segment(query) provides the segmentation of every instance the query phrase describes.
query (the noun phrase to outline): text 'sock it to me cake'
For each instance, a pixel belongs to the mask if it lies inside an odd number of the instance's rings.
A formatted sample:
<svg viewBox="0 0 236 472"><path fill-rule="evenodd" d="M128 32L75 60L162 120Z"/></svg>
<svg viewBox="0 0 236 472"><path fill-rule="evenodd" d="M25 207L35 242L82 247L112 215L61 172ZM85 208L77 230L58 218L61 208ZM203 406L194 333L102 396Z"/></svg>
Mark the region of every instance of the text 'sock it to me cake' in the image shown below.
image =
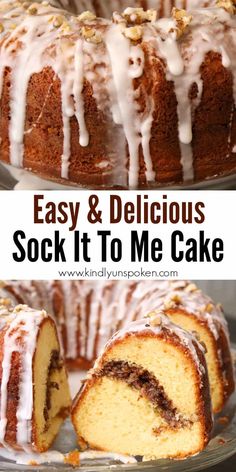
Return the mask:
<svg viewBox="0 0 236 472"><path fill-rule="evenodd" d="M128 8L122 13L114 13L112 19L98 18L94 12L85 12L76 15L46 4L1 1L0 9L0 159L16 167L27 169L42 177L60 182L88 187L151 187L157 185L193 182L235 172L236 164L235 74L236 22L234 0L226 2L219 0L216 6L196 9L196 4L201 6L206 3L188 1L189 11L174 9L169 18L156 18L171 13L163 8L165 2L148 2L154 9L144 10ZM98 7L110 3L96 2L99 14L107 14ZM63 5L69 8L77 3L63 1ZM78 10L84 5L78 1Z"/></svg>

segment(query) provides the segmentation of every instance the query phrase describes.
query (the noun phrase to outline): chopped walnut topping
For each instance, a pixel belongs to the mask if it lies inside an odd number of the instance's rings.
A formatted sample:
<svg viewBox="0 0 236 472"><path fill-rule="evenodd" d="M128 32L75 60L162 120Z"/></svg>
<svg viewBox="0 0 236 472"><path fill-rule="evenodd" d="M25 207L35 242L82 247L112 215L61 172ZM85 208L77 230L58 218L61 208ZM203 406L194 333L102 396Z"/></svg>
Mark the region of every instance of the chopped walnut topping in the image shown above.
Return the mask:
<svg viewBox="0 0 236 472"><path fill-rule="evenodd" d="M164 304L164 309L167 310L168 310L174 307L175 305L173 301L171 300L167 300L169 301L165 301Z"/></svg>
<svg viewBox="0 0 236 472"><path fill-rule="evenodd" d="M25 306L21 304L19 305L17 305L14 309L15 312L17 313L21 311Z"/></svg>
<svg viewBox="0 0 236 472"><path fill-rule="evenodd" d="M180 305L182 301L179 295L177 294L173 294L170 299L166 300L164 303L164 308L167 310L173 308L177 305Z"/></svg>
<svg viewBox="0 0 236 472"><path fill-rule="evenodd" d="M82 35L85 39L87 41L96 44L98 44L102 42L102 36L100 32L95 29L90 27L84 26L81 30Z"/></svg>
<svg viewBox="0 0 236 472"><path fill-rule="evenodd" d="M203 342L205 341L202 341L200 336L199 333L194 330L193 329L192 333L197 340L202 346L206 354L207 352L207 348L205 343Z"/></svg>
<svg viewBox="0 0 236 472"><path fill-rule="evenodd" d="M176 23L176 29L171 29L170 32L174 32L175 30L177 37L177 39L181 37L185 32L187 28L190 24L192 20L192 15L188 15L185 9L179 9L174 7L172 10L172 16Z"/></svg>
<svg viewBox="0 0 236 472"><path fill-rule="evenodd" d="M66 21L64 22L63 23L61 27L62 32L67 33L71 32L71 26Z"/></svg>
<svg viewBox="0 0 236 472"><path fill-rule="evenodd" d="M232 15L236 14L236 1L234 0L217 0L216 5L217 7L225 9L226 11Z"/></svg>
<svg viewBox="0 0 236 472"><path fill-rule="evenodd" d="M11 305L11 300L8 298L0 298L0 305L1 307L5 307Z"/></svg>
<svg viewBox="0 0 236 472"><path fill-rule="evenodd" d="M158 316L158 313L154 313L156 312L150 314L150 320L149 322L151 327L155 327L160 326L162 325L162 321L160 316Z"/></svg>
<svg viewBox="0 0 236 472"><path fill-rule="evenodd" d="M139 25L145 22L155 22L157 18L157 11L153 9L148 10L146 11L142 8L135 8L127 7L122 14L122 16L126 21L128 23Z"/></svg>
<svg viewBox="0 0 236 472"><path fill-rule="evenodd" d="M78 16L79 21L92 21L96 19L96 16L93 12L89 11L85 11Z"/></svg>
<svg viewBox="0 0 236 472"><path fill-rule="evenodd" d="M142 38L143 32L142 26L138 25L135 26L131 27L130 27L125 28L124 32L125 37L133 41L138 41Z"/></svg>
<svg viewBox="0 0 236 472"><path fill-rule="evenodd" d="M27 13L31 15L36 15L38 11L37 7L33 5L32 5L27 9Z"/></svg>
<svg viewBox="0 0 236 472"><path fill-rule="evenodd" d="M213 311L213 307L214 308L212 303L208 303L205 307L205 311L209 313L211 313Z"/></svg>
<svg viewBox="0 0 236 472"><path fill-rule="evenodd" d="M185 289L185 292L189 293L194 292L198 290L197 286L193 283L191 283L187 285Z"/></svg>
<svg viewBox="0 0 236 472"><path fill-rule="evenodd" d="M126 21L125 20L120 13L116 12L113 12L112 18L112 22L116 24L121 24L121 23L125 25L126 25Z"/></svg>
<svg viewBox="0 0 236 472"><path fill-rule="evenodd" d="M157 315L157 311L154 311L150 312L145 315L144 314L144 318L150 318Z"/></svg>
<svg viewBox="0 0 236 472"><path fill-rule="evenodd" d="M180 304L182 300L181 299L179 295L177 294L173 294L171 298L171 299L174 303L178 305L179 304Z"/></svg>
<svg viewBox="0 0 236 472"><path fill-rule="evenodd" d="M63 24L65 20L65 17L61 15L58 15L54 17L53 22L53 26L56 28L60 28Z"/></svg>
<svg viewBox="0 0 236 472"><path fill-rule="evenodd" d="M0 32L1 34L4 30L4 27L2 23L0 23Z"/></svg>

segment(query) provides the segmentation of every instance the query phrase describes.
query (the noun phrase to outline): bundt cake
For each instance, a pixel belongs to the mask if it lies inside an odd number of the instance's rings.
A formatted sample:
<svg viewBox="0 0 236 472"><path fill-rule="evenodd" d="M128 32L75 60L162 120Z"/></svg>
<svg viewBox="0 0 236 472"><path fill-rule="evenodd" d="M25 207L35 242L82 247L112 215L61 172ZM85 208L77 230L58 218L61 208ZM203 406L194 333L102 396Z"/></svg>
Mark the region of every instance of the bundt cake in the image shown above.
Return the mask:
<svg viewBox="0 0 236 472"><path fill-rule="evenodd" d="M193 336L175 325L164 314L156 313L145 319L131 323L127 328L119 332L109 341L81 389L72 406L72 419L78 438L79 444L83 447L87 446L104 451L112 451L124 454L143 456L147 458L185 458L202 450L209 440L212 424L211 407L208 378L203 348Z"/></svg>
<svg viewBox="0 0 236 472"><path fill-rule="evenodd" d="M46 308L48 312L52 313L57 323L64 348L66 359L69 367L87 369L91 366L107 341L118 329L124 328L131 322L156 309L160 309L177 324L188 331L194 331L196 336L205 344L207 350L206 357L209 374L213 407L214 412L220 411L234 389L234 377L227 324L221 306L216 304L193 283L185 281L53 281L11 281L3 282L0 291L0 296L11 298L14 304L25 303L36 308Z"/></svg>
<svg viewBox="0 0 236 472"><path fill-rule="evenodd" d="M24 305L17 306L13 309L8 306L7 300L1 300L0 315L0 382L1 396L0 419L0 445L8 449L41 452L45 451L49 448L57 434L61 424L70 411L70 396L66 372L61 354L55 323L45 311L36 311Z"/></svg>
<svg viewBox="0 0 236 472"><path fill-rule="evenodd" d="M47 4L30 3L23 1L0 1L0 160L16 167L27 169L42 177L64 183L94 187L150 187L163 184L198 181L218 175L234 173L236 169L235 73L236 21L234 0L218 0L218 6L189 11L174 9L172 17L157 19L157 10L127 9L122 13L114 13L112 20L99 18L87 11L76 16Z"/></svg>

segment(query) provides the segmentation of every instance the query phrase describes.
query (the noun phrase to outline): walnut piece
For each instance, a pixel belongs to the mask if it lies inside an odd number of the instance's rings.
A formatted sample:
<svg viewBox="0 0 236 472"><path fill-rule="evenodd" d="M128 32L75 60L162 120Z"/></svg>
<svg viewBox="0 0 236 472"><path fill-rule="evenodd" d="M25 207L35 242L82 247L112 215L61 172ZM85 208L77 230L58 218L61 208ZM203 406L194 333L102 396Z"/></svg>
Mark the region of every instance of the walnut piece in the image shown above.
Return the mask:
<svg viewBox="0 0 236 472"><path fill-rule="evenodd" d="M1 308L10 306L11 304L11 300L8 298L0 298L0 306Z"/></svg>
<svg viewBox="0 0 236 472"><path fill-rule="evenodd" d="M217 0L216 5L218 8L222 8L226 10L226 11L232 15L236 14L236 0Z"/></svg>
<svg viewBox="0 0 236 472"><path fill-rule="evenodd" d="M92 12L90 11L85 11L81 13L78 17L79 21L92 21L96 19L96 15Z"/></svg>
<svg viewBox="0 0 236 472"><path fill-rule="evenodd" d="M133 41L139 41L142 37L143 33L143 29L142 26L138 25L135 26L131 27L129 27L125 28L123 33L125 36L127 38Z"/></svg>
<svg viewBox="0 0 236 472"><path fill-rule="evenodd" d="M27 13L31 15L36 15L38 11L37 6L36 7L34 3L33 5L29 6L28 10L27 8Z"/></svg>
<svg viewBox="0 0 236 472"><path fill-rule="evenodd" d="M168 310L177 306L181 304L183 302L178 294L173 294L169 299L164 302L164 306L165 310Z"/></svg>
<svg viewBox="0 0 236 472"><path fill-rule="evenodd" d="M149 323L151 327L155 327L163 325L162 324L162 320L160 316L158 315L162 315L165 314L161 311L156 311L152 312L151 312L148 317L149 317Z"/></svg>
<svg viewBox="0 0 236 472"><path fill-rule="evenodd" d="M102 42L102 36L100 32L93 28L87 26L83 26L81 29L81 31L82 35L87 42L92 42L90 43L98 44Z"/></svg>
<svg viewBox="0 0 236 472"><path fill-rule="evenodd" d="M214 308L212 303L208 303L205 307L205 310L207 313L211 313L213 311L213 307Z"/></svg>
<svg viewBox="0 0 236 472"><path fill-rule="evenodd" d="M176 31L177 39L181 37L183 35L190 24L192 20L192 15L187 14L186 10L182 9L179 9L174 7L172 10L172 16L176 23L176 28L170 30L170 32Z"/></svg>
<svg viewBox="0 0 236 472"><path fill-rule="evenodd" d="M66 18L61 15L56 15L53 20L53 26L56 28L60 28L63 24L65 20L65 19Z"/></svg>
<svg viewBox="0 0 236 472"><path fill-rule="evenodd" d="M193 283L191 283L187 285L185 289L185 292L190 293L194 292L198 290L198 287Z"/></svg>
<svg viewBox="0 0 236 472"><path fill-rule="evenodd" d="M157 11L154 9L150 9L145 11L143 8L136 8L128 7L123 11L122 16L126 21L128 23L139 25L145 22L155 22L157 18Z"/></svg>

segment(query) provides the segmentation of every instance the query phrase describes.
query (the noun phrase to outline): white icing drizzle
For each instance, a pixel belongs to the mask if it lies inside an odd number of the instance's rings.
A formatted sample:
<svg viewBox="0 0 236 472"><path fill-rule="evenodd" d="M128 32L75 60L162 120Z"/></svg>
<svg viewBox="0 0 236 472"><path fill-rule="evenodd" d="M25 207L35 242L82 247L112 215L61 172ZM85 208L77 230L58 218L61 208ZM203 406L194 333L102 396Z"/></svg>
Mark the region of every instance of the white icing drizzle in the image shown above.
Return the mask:
<svg viewBox="0 0 236 472"><path fill-rule="evenodd" d="M117 104L116 109L119 108L119 117L122 121L118 121L116 116L113 116L114 121L118 124L122 124L125 133L129 148L129 155L130 159L129 168L129 187L136 187L139 167L138 161L140 138L139 140L138 131L135 126L135 114L132 82L129 76L128 72L130 56L130 41L124 36L123 36L119 25L111 25L106 34L106 44L110 58L117 99Z"/></svg>
<svg viewBox="0 0 236 472"><path fill-rule="evenodd" d="M73 89L73 93L75 101L76 107L76 116L79 124L80 132L80 140L79 138L80 145L84 147L88 145L89 141L89 137L85 122L84 111L84 106L82 93L83 85L83 43L80 38L77 42L75 52L75 77ZM77 59L80 58L80 60Z"/></svg>
<svg viewBox="0 0 236 472"><path fill-rule="evenodd" d="M13 461L20 465L31 465L33 461L33 463L38 465L43 464L61 463L65 464L68 455L56 450L50 450L46 452L42 453L25 453L0 449L0 455L8 460ZM105 459L109 459L113 461L118 461L125 464L134 463L138 461L133 457L110 452L111 453L107 453L94 450L89 450L80 453L79 456L81 462L88 460Z"/></svg>
<svg viewBox="0 0 236 472"><path fill-rule="evenodd" d="M0 443L4 445L6 449L12 449L5 441L5 437L7 422L7 412L8 384L12 362L12 356L14 352L20 353L21 363L21 372L19 382L19 398L16 415L17 419L17 428L16 439L18 446L28 453L31 449L31 424L33 409L33 389L32 366L32 361L35 350L38 331L40 324L47 315L45 311L35 311L24 305L19 305L14 310L1 313L1 329L5 329L4 340L4 349L2 363L1 401L0 414ZM19 342L19 334L21 337L21 342Z"/></svg>
<svg viewBox="0 0 236 472"><path fill-rule="evenodd" d="M76 117L79 129L78 139L81 147L89 146L90 138L86 124L86 118L84 109L83 88L85 78L91 84L98 108L107 115L111 108L113 122L122 128L128 145L129 155L128 177L126 170L126 142L118 139L121 150L121 163L114 162L114 166L119 168L111 177L115 181L120 173L119 184L125 184L127 179L130 187L138 187L140 169L139 158L142 151L146 168L146 176L147 182L155 181L155 176L150 149L150 142L152 135L153 112L156 105L146 96L144 112L140 112L138 102L139 90L134 90L134 79L142 77L144 68L144 53L140 44L133 45L124 35L124 23L113 24L108 19L85 23L94 28L101 27L104 43L94 44L89 43L79 36L80 26L77 18L51 6L38 5L38 15L28 15L22 6L14 7L14 2L9 3L2 2L0 14L4 28L0 36L1 45L0 94L2 90L3 74L6 67L11 67L10 109L11 117L9 129L10 147L10 161L12 165L22 167L24 155L24 136L33 131L35 124L27 130L25 127L27 92L30 80L33 74L41 72L47 66L52 68L61 83L61 104L64 139L61 160L61 177L68 180L71 154L71 117ZM175 32L170 32L176 26L175 21L167 18L143 25L143 43L150 43L159 57L166 61L166 79L173 82L177 103L179 142L184 181L193 181L192 124L195 110L201 102L202 88L200 68L208 52L213 51L221 54L223 67L232 69L234 83L234 103L236 98L235 21L224 9L211 8L191 11L193 18L188 32L177 40ZM69 34L54 27L51 18L57 14L62 15L71 30ZM192 84L197 84L197 96L193 101L190 96ZM165 2L164 9L169 14L170 2ZM195 6L195 0L190 0L188 6ZM17 28L10 30L13 19ZM43 117L41 110L36 123ZM122 8L130 2L121 2ZM47 96L45 96L44 109L47 104ZM150 0L150 7L156 2ZM162 1L155 4L160 7ZM84 6L83 1L78 8ZM119 167L123 166L122 173ZM61 0L64 5L66 0Z"/></svg>

